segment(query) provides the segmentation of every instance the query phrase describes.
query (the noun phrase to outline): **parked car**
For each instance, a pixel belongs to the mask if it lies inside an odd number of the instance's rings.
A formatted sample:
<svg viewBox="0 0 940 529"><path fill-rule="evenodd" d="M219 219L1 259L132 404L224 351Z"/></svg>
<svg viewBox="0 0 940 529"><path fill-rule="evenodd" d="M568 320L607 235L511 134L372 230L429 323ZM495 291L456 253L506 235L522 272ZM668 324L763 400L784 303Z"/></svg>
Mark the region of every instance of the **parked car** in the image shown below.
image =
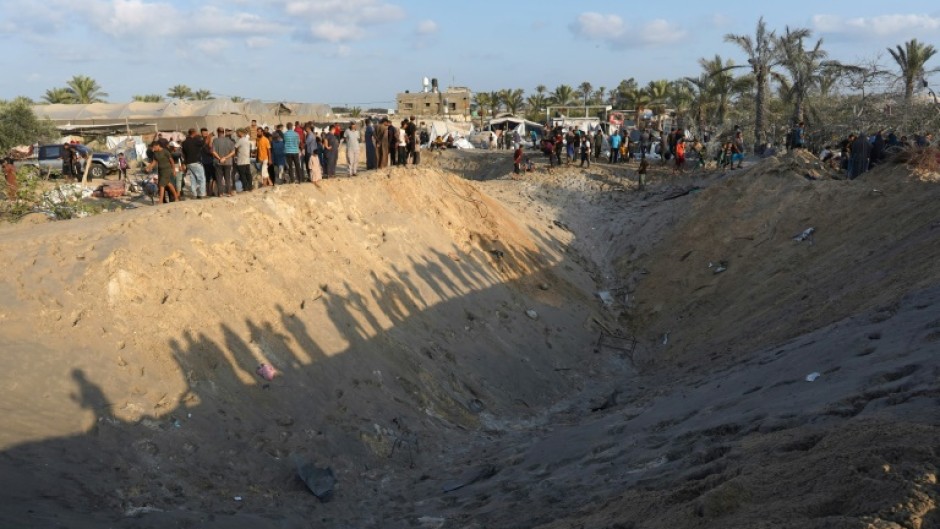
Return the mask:
<svg viewBox="0 0 940 529"><path fill-rule="evenodd" d="M19 161L18 166L36 167L42 174L57 175L62 175L62 144L44 144L35 149L36 156ZM118 170L118 160L114 154L106 152L93 152L87 146L74 143L73 147L81 153L84 158L79 160L81 170L84 171L84 162L90 153L92 165L89 171L89 178L102 178L109 173Z"/></svg>

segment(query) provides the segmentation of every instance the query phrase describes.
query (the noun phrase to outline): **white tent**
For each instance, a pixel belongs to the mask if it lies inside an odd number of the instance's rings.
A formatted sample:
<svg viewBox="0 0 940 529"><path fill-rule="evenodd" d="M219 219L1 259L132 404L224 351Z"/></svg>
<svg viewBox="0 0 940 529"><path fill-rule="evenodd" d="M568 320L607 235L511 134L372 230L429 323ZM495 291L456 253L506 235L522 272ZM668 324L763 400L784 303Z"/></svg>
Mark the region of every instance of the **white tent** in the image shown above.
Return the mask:
<svg viewBox="0 0 940 529"><path fill-rule="evenodd" d="M536 130L538 134L541 134L542 124L510 115L498 117L490 120L486 127L490 130L497 130L504 126L509 130L518 130L524 141L527 139L528 135L531 130Z"/></svg>

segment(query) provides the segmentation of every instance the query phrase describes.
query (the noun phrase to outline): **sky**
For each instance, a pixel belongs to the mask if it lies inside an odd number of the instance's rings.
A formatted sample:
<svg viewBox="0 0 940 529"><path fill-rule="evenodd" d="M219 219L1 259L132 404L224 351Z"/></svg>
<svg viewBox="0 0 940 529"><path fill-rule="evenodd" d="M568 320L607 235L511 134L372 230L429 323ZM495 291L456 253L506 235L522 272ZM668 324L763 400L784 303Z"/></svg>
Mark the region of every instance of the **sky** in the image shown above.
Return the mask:
<svg viewBox="0 0 940 529"><path fill-rule="evenodd" d="M74 75L88 75L99 82L111 102L127 102L136 94L165 94L171 86L182 84L218 95L264 100L327 103L336 106L393 107L396 92L421 90L422 77L438 78L441 86L465 86L476 92L522 87L528 96L536 86L577 85L584 81L608 89L633 76L641 85L656 79L672 79L699 74L698 58L720 56L740 64L746 61L737 46L723 41L724 34L752 34L761 15L771 29L810 28L833 59L850 62L879 60L887 68L893 63L886 50L915 37L940 49L940 3L930 0L827 2L800 0L777 2L671 2L620 2L587 0L491 1L466 2L413 0L200 0L0 0L0 42L5 73L0 76L0 100L23 95L39 101L47 89L63 86ZM940 55L927 64L940 67Z"/></svg>

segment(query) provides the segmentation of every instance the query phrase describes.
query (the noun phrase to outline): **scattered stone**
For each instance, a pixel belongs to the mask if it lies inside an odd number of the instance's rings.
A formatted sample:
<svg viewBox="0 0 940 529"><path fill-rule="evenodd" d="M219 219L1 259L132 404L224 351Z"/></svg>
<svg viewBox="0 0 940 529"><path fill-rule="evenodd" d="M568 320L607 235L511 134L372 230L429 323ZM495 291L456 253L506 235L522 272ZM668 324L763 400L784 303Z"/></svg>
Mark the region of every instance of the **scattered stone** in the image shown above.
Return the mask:
<svg viewBox="0 0 940 529"><path fill-rule="evenodd" d="M529 318L533 320L537 320L539 317L538 313L534 310L530 309L526 310L526 314Z"/></svg>
<svg viewBox="0 0 940 529"><path fill-rule="evenodd" d="M541 283L537 286L542 290L545 291L549 290L550 286L546 283Z"/></svg>
<svg viewBox="0 0 940 529"><path fill-rule="evenodd" d="M308 488L321 502L328 502L332 496L335 483L335 476L331 468L320 468L311 463L307 463L300 466L297 471L298 477L305 483Z"/></svg>

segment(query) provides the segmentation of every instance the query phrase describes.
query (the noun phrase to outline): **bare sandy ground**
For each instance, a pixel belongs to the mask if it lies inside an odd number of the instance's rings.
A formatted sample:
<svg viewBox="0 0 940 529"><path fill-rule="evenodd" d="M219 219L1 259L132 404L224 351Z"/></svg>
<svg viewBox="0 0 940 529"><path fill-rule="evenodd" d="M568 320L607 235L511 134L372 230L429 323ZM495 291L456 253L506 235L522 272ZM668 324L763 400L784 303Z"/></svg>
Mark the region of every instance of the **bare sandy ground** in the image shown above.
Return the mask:
<svg viewBox="0 0 940 529"><path fill-rule="evenodd" d="M0 346L8 366L0 375L5 426L0 432L0 525L15 527L558 527L640 528L747 527L922 529L940 526L936 505L940 376L940 226L937 185L918 181L903 166L889 166L854 182L833 180L809 158L788 155L733 172L674 176L657 166L649 190L638 192L631 166L555 169L511 179L509 153L424 153L422 168L401 168L221 199L143 208L74 221L0 227ZM306 463L332 469L337 481L330 501L317 500L295 474ZM268 383L254 372L259 363L273 364L280 374ZM811 225L817 229L810 241L792 239Z"/></svg>

